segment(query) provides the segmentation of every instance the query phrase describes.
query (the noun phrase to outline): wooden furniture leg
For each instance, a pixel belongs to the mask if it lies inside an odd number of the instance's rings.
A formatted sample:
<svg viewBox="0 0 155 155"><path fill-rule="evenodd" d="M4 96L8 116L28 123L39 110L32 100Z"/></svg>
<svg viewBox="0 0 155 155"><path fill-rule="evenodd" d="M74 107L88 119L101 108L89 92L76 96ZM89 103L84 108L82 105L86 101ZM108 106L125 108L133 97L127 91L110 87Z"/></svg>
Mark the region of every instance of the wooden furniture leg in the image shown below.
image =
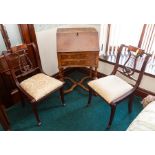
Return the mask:
<svg viewBox="0 0 155 155"><path fill-rule="evenodd" d="M88 107L91 103L92 95L93 93L91 88L89 88L89 96L87 105Z"/></svg>
<svg viewBox="0 0 155 155"><path fill-rule="evenodd" d="M116 105L110 105L111 109L110 119L108 124L107 129L109 129L110 128L113 121L113 120L115 113L116 109Z"/></svg>
<svg viewBox="0 0 155 155"><path fill-rule="evenodd" d="M97 79L97 67L95 67L93 78L96 79Z"/></svg>
<svg viewBox="0 0 155 155"><path fill-rule="evenodd" d="M40 121L37 109L37 105L36 104L38 103L32 103L32 109L36 118L38 126L42 125L41 124L41 121Z"/></svg>
<svg viewBox="0 0 155 155"><path fill-rule="evenodd" d="M64 91L63 87L61 88L60 89L60 97L62 105L65 106L64 99Z"/></svg>
<svg viewBox="0 0 155 155"><path fill-rule="evenodd" d="M131 113L132 112L132 108L133 104L134 94L131 94L129 98L128 107L128 112Z"/></svg>
<svg viewBox="0 0 155 155"><path fill-rule="evenodd" d="M64 93L68 93L72 91L72 90L78 86L79 86L85 90L88 91L90 90L85 86L84 87L83 83L85 80L90 78L90 76L85 76L87 77L83 77L80 81L76 81L72 79L69 77L64 77L64 79L66 79L72 82L73 83L71 87L68 89L64 91Z"/></svg>
<svg viewBox="0 0 155 155"><path fill-rule="evenodd" d="M82 78L81 80L77 81L76 81L69 77L63 77L62 71L63 72L61 68L59 68L59 75L61 79L59 80L63 79L64 80L65 79L70 81L71 83L72 81L72 86L68 89L64 91L65 94L70 92L74 90L74 87L75 89L78 85L79 86L85 90L88 91L90 90L82 83L86 80L89 79L95 79L96 75L96 73L94 78L93 71L93 67L90 67L90 71L89 75ZM97 71L97 68L96 69Z"/></svg>
<svg viewBox="0 0 155 155"><path fill-rule="evenodd" d="M59 77L61 81L64 81L63 68L61 67L59 67Z"/></svg>
<svg viewBox="0 0 155 155"><path fill-rule="evenodd" d="M91 79L93 79L93 67L90 67L90 74L89 74Z"/></svg>

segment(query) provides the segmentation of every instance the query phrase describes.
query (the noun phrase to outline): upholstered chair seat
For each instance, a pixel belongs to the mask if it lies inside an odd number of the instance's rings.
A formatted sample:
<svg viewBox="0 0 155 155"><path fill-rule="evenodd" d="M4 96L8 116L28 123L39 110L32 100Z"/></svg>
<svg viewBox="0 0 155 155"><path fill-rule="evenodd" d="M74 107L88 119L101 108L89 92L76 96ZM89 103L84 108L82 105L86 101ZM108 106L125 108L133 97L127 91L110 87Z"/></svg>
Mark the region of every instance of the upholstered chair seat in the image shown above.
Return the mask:
<svg viewBox="0 0 155 155"><path fill-rule="evenodd" d="M55 90L63 85L63 82L60 81L56 79L46 75L42 73L38 73L40 74L37 74L21 82L20 85L25 91L37 101L45 96L51 92Z"/></svg>
<svg viewBox="0 0 155 155"><path fill-rule="evenodd" d="M88 85L94 90L110 104L112 101L120 97L131 90L133 87L125 81L124 80L120 78L115 75L111 75L95 80L89 82Z"/></svg>

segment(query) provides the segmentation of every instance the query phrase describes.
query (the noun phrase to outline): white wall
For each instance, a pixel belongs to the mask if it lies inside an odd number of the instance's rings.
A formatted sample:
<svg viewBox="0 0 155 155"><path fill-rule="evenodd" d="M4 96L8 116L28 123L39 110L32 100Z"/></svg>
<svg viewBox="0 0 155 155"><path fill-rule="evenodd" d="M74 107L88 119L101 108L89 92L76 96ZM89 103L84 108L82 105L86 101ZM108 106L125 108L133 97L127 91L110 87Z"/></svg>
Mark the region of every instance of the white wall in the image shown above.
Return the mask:
<svg viewBox="0 0 155 155"><path fill-rule="evenodd" d="M48 25L48 29L44 29L37 31L36 29L36 35L39 48L40 56L43 69L48 75L52 75L58 72L57 52L56 47L56 35L57 27L50 27L50 29ZM100 25L98 24L94 25L82 24L79 25L75 24L73 25L61 25L58 27L95 27L99 32L100 30ZM43 26L42 24L41 26Z"/></svg>
<svg viewBox="0 0 155 155"><path fill-rule="evenodd" d="M58 72L57 65L58 65L57 62L56 44L56 36L55 38L56 32L56 28L51 28L53 29L49 29L44 31L36 32L37 42L38 42L39 50L41 61L42 67L45 73L48 73L46 74L51 75L57 72Z"/></svg>

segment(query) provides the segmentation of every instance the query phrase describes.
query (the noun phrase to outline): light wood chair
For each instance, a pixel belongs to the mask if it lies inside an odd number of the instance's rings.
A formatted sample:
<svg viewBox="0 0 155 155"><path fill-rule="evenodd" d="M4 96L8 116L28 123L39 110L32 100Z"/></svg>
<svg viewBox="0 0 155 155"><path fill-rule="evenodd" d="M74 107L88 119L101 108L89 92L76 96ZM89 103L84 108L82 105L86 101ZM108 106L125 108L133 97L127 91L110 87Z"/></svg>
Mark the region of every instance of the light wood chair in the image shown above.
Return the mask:
<svg viewBox="0 0 155 155"><path fill-rule="evenodd" d="M4 55L9 68L13 79L21 95L21 99L24 105L24 97L26 97L31 104L34 113L37 121L37 123L40 127L41 123L37 109L38 103L48 96L54 92L58 90L60 91L60 96L62 105L65 105L64 102L63 86L64 84L63 82L56 79L45 74L42 69L40 63L34 65L31 60L29 56L27 51L30 50L34 50L36 54L37 49L34 43L29 43L31 44L24 44L19 47L14 47L10 50L5 53Z"/></svg>
<svg viewBox="0 0 155 155"><path fill-rule="evenodd" d="M128 108L129 113L131 113L132 109L134 94L136 90L140 84L146 67L147 62L149 58L149 55L145 54L143 50L136 47L132 46L121 45L119 49L117 54L116 63L112 72L111 75L88 82L89 90L88 107L91 103L92 95L94 92L98 95L111 107L111 111L110 118L107 128L107 129L110 128L115 114L116 106L123 100L129 97ZM117 73L118 73L123 76L122 77L118 77ZM136 71L137 71L138 76L134 76ZM123 59L125 63L120 64ZM130 84L126 81L130 81L131 83ZM138 69L139 71L136 70Z"/></svg>

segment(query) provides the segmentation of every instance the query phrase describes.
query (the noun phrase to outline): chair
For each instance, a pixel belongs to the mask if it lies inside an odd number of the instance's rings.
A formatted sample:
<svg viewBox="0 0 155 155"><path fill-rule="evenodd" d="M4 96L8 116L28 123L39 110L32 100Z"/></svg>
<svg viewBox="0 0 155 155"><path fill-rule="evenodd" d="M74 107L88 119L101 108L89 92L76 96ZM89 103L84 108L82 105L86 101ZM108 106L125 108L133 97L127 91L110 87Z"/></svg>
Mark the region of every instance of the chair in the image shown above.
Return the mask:
<svg viewBox="0 0 155 155"><path fill-rule="evenodd" d="M89 95L88 102L87 106L89 106L91 102L92 96L94 93L100 96L111 107L111 112L109 122L107 128L108 129L110 128L115 114L116 107L120 101L121 101L129 97L128 108L128 112L131 113L132 109L132 102L134 97L134 93L140 84L144 73L147 62L150 56L144 53L144 50L131 46L121 45L119 49L117 54L116 63L112 72L111 75L91 81L88 83L89 89ZM138 77L134 75L136 70L139 73ZM120 76L116 75L117 72Z"/></svg>
<svg viewBox="0 0 155 155"><path fill-rule="evenodd" d="M19 47L14 47L10 50L3 54L5 58L11 73L13 79L21 96L22 103L24 104L24 97L26 97L31 104L32 106L33 111L37 121L38 127L39 125L40 127L41 123L38 113L37 108L38 103L52 93L58 90L60 91L60 96L62 105L66 105L64 104L64 100L63 87L64 83L56 79L45 74L42 70L41 65L37 58L37 64L34 65L34 61L33 64L31 60L33 58L30 59L29 54L33 49L34 53L37 53L37 49L34 43L29 43L31 44L24 44Z"/></svg>

